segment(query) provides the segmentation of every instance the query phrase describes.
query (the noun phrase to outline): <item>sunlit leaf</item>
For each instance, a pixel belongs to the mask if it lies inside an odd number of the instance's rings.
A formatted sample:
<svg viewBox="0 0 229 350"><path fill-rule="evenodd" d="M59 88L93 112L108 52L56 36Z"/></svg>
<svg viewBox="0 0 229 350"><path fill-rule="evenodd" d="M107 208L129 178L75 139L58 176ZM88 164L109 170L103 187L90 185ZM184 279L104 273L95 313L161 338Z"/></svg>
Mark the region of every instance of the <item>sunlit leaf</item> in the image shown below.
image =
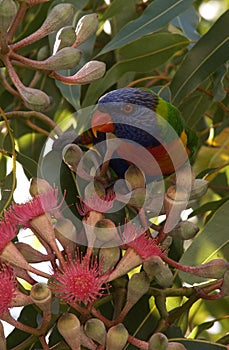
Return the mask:
<svg viewBox="0 0 229 350"><path fill-rule="evenodd" d="M228 229L229 223L229 218L228 214L229 210L229 201L226 201L215 213L208 222L205 226L200 234L196 238L191 245L185 252L180 261L182 264L189 265L197 265L201 264L206 263L211 260L217 258L224 258L228 257L229 251ZM184 273L185 272L178 272L183 280L191 284L197 282L204 281L201 277L196 276Z"/></svg>
<svg viewBox="0 0 229 350"><path fill-rule="evenodd" d="M227 347L223 345L219 344L214 344L211 342L200 340L179 339L178 339L175 338L170 341L178 342L182 343L185 347L188 350L220 350L227 349Z"/></svg>

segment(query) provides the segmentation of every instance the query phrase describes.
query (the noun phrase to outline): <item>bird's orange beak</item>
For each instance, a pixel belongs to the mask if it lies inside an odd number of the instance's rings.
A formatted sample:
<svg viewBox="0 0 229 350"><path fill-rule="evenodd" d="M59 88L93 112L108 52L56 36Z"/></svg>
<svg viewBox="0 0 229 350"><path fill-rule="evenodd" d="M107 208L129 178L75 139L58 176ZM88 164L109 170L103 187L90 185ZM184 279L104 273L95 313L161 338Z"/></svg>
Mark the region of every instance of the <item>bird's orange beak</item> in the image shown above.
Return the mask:
<svg viewBox="0 0 229 350"><path fill-rule="evenodd" d="M105 133L108 132L114 132L114 125L111 119L111 117L109 113L105 113L98 110L96 110L93 115L92 117L91 126L92 131L95 137L97 137L97 131Z"/></svg>

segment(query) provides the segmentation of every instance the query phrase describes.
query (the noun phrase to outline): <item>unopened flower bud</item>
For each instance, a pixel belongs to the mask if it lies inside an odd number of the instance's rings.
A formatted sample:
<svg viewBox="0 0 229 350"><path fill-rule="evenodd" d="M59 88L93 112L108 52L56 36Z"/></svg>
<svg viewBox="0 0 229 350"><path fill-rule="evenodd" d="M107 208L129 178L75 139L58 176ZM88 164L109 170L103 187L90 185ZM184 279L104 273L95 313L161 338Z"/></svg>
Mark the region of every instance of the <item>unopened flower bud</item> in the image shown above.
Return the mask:
<svg viewBox="0 0 229 350"><path fill-rule="evenodd" d="M37 55L37 59L38 61L42 61L48 58L50 54L49 48L46 44L45 46L41 47L38 52Z"/></svg>
<svg viewBox="0 0 229 350"><path fill-rule="evenodd" d="M176 342L169 342L167 346L166 350L186 350L186 348L183 344Z"/></svg>
<svg viewBox="0 0 229 350"><path fill-rule="evenodd" d="M63 161L67 164L71 171L75 172L77 171L77 167L83 155L83 152L79 146L75 144L70 144L66 146L65 146L62 152Z"/></svg>
<svg viewBox="0 0 229 350"><path fill-rule="evenodd" d="M176 171L176 175L175 173L176 179L176 184L177 186L185 191L190 192L190 191L195 179L195 177L194 173L193 173L189 163L186 165L185 165Z"/></svg>
<svg viewBox="0 0 229 350"><path fill-rule="evenodd" d="M51 56L44 61L42 61L42 64L46 70L53 70L70 69L75 67L79 62L82 54L81 51L75 48L69 47L64 47L59 51L55 54Z"/></svg>
<svg viewBox="0 0 229 350"><path fill-rule="evenodd" d="M164 231L165 233L169 232L176 226L180 219L181 212L185 209L188 201L188 192L187 192L181 188L176 188L176 186L170 186L167 191L164 198L164 207L167 218L166 217L166 222L164 227Z"/></svg>
<svg viewBox="0 0 229 350"><path fill-rule="evenodd" d="M58 31L54 45L53 54L55 54L60 50L65 47L69 47L75 42L76 38L75 28L71 26L67 26L62 28Z"/></svg>
<svg viewBox="0 0 229 350"><path fill-rule="evenodd" d="M144 260L143 267L145 272L146 272L150 279L156 278L155 279L156 281L160 286L165 287L169 287L172 285L173 281L173 275L171 271L163 262L161 258L157 256L154 256L149 259L145 261Z"/></svg>
<svg viewBox="0 0 229 350"><path fill-rule="evenodd" d="M165 265L164 266L163 264L162 269L159 273L154 276L155 281L162 287L167 288L167 287L171 287L173 283L173 278L174 278L172 273L170 269Z"/></svg>
<svg viewBox="0 0 229 350"><path fill-rule="evenodd" d="M115 326L111 327L108 331L106 339L106 350L120 350L124 349L128 339L128 332L124 326L124 325L120 323Z"/></svg>
<svg viewBox="0 0 229 350"><path fill-rule="evenodd" d="M167 337L162 333L159 332L152 335L149 341L149 346L148 350L165 350L167 349L168 341Z"/></svg>
<svg viewBox="0 0 229 350"><path fill-rule="evenodd" d="M189 221L182 221L171 231L169 233L170 236L179 238L183 240L185 240L192 239L198 233L199 229L195 224Z"/></svg>
<svg viewBox="0 0 229 350"><path fill-rule="evenodd" d="M81 326L80 338L81 344L81 348L84 349L84 348L86 349L95 350L97 349L97 345L92 339L87 336L84 330L83 326ZM78 350L78 348L76 349ZM62 350L61 348L60 350Z"/></svg>
<svg viewBox="0 0 229 350"><path fill-rule="evenodd" d="M102 242L108 242L117 240L118 236L117 228L116 227L114 223L109 219L103 218L97 222L95 226L94 233L98 239Z"/></svg>
<svg viewBox="0 0 229 350"><path fill-rule="evenodd" d="M104 324L101 320L94 318L90 318L86 323L84 327L85 332L89 338L90 338L97 342L98 344L105 345L106 337L106 329Z"/></svg>
<svg viewBox="0 0 229 350"><path fill-rule="evenodd" d="M153 279L155 275L161 272L163 268L164 263L163 263L162 259L158 256L152 256L151 258L144 261L143 264L143 268L144 270L147 274L150 279Z"/></svg>
<svg viewBox="0 0 229 350"><path fill-rule="evenodd" d="M225 272L223 278L224 280L222 285L221 290L223 296L229 296L229 270Z"/></svg>
<svg viewBox="0 0 229 350"><path fill-rule="evenodd" d="M125 174L125 178L127 181L127 187L131 190L138 188L144 188L146 183L146 180L144 175L140 169L134 165L130 165L128 169L126 170Z"/></svg>
<svg viewBox="0 0 229 350"><path fill-rule="evenodd" d="M95 14L91 14L85 15L82 17L80 19L77 24L75 32L76 34L76 40L77 45L79 45L87 40L91 35L95 33L98 27L98 23L99 23L98 19L98 15L94 13Z"/></svg>
<svg viewBox="0 0 229 350"><path fill-rule="evenodd" d="M99 251L99 260L102 267L102 273L105 273L110 270L114 268L120 257L120 251L119 247L111 247L107 248L101 248Z"/></svg>
<svg viewBox="0 0 229 350"><path fill-rule="evenodd" d="M69 3L62 3L53 7L50 12L49 12L47 17L43 23L40 29L46 33L46 35L47 35L57 30L58 30L70 20L73 15L73 5Z"/></svg>
<svg viewBox="0 0 229 350"><path fill-rule="evenodd" d="M62 218L58 220L57 221L54 227L54 229L55 235L58 240L65 249L69 249L71 251L69 252L74 252L76 247L77 234L76 229L71 220L70 220L66 218Z"/></svg>
<svg viewBox="0 0 229 350"><path fill-rule="evenodd" d="M15 243L15 244L20 253L23 255L27 262L32 263L36 263L50 260L50 255L46 255L37 250L36 250L31 246L28 244L21 242L20 242Z"/></svg>
<svg viewBox="0 0 229 350"><path fill-rule="evenodd" d="M147 275L144 271L141 271L141 272L134 274L130 279L128 283L127 296L127 302L132 305L136 304L139 299L145 294L146 294L148 290L150 285L150 281Z"/></svg>
<svg viewBox="0 0 229 350"><path fill-rule="evenodd" d="M131 192L131 196L128 202L129 205L134 207L137 208L141 208L143 207L146 200L146 189L144 188L137 188L132 191Z"/></svg>
<svg viewBox="0 0 229 350"><path fill-rule="evenodd" d="M32 288L30 292L30 296L33 302L43 311L50 311L51 309L52 298L52 294L50 290L46 284L42 283L36 283L36 284L32 286Z"/></svg>
<svg viewBox="0 0 229 350"><path fill-rule="evenodd" d="M95 61L90 61L85 64L72 78L74 78L74 84L81 84L81 85L90 83L99 79L102 78L105 73L106 67L105 63L98 61L97 61L93 60Z"/></svg>
<svg viewBox="0 0 229 350"><path fill-rule="evenodd" d="M223 277L225 273L225 272L229 270L229 263L226 261L222 259L214 259L208 262L208 263L193 267L193 271L190 272L193 274L201 277L208 278L218 279Z"/></svg>
<svg viewBox="0 0 229 350"><path fill-rule="evenodd" d="M189 199L191 200L195 200L199 199L207 192L208 186L208 181L201 179L195 179L194 183L191 190L190 197Z"/></svg>
<svg viewBox="0 0 229 350"><path fill-rule="evenodd" d="M23 86L19 87L21 88L18 88L20 94L23 100L26 107L32 110L41 111L45 110L50 104L50 98L42 91L38 89L31 88Z"/></svg>
<svg viewBox="0 0 229 350"><path fill-rule="evenodd" d="M17 7L14 1L12 0L0 0L0 33L5 33L9 27L16 14L17 10Z"/></svg>
<svg viewBox="0 0 229 350"><path fill-rule="evenodd" d="M48 191L52 189L52 186L45 180L41 178L34 178L36 177L32 178L30 182L30 186L29 191L31 196L33 197L42 193L46 193Z"/></svg>
<svg viewBox="0 0 229 350"><path fill-rule="evenodd" d="M66 218L60 218L56 223L54 228L55 230L56 235L58 231L59 235L58 233L58 238L60 234L64 236L69 240L71 240L75 242L76 238L76 229L71 220L70 220Z"/></svg>
<svg viewBox="0 0 229 350"><path fill-rule="evenodd" d="M188 196L187 192L184 190L175 186L170 186L167 191L166 193L167 197L173 200L173 201L180 202L180 201L182 202L186 200L187 200Z"/></svg>
<svg viewBox="0 0 229 350"><path fill-rule="evenodd" d="M80 349L80 342L81 344L80 337L81 330L80 327L80 322L76 315L72 313L65 313L63 314L62 314L57 323L57 326L58 330L65 340L72 350L73 349Z"/></svg>

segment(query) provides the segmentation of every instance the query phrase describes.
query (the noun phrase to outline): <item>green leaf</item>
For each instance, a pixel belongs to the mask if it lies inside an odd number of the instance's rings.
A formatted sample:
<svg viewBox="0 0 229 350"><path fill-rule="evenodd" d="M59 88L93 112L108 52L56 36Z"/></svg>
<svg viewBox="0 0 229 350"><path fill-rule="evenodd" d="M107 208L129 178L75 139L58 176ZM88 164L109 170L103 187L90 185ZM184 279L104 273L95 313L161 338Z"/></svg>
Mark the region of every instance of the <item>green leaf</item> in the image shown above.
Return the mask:
<svg viewBox="0 0 229 350"><path fill-rule="evenodd" d="M219 208L205 226L200 234L196 238L191 245L185 252L180 261L180 263L187 265L197 265L201 264L206 263L211 260L217 258L224 258L228 257L229 251L228 229L229 223L229 218L228 214L229 210L229 201L227 201ZM207 280L200 277L188 274L183 272L178 272L183 280L191 284L202 281Z"/></svg>
<svg viewBox="0 0 229 350"><path fill-rule="evenodd" d="M0 218L2 215L4 210L8 208L9 204L10 205L13 198L13 193L15 189L16 185L16 175L14 171L11 171L5 178L5 179L1 181L1 191L0 210Z"/></svg>
<svg viewBox="0 0 229 350"><path fill-rule="evenodd" d="M189 218L194 217L194 216L206 213L208 211L215 211L225 202L229 200L229 196L227 196L223 198L223 199L206 203L199 207L195 210L189 215Z"/></svg>
<svg viewBox="0 0 229 350"><path fill-rule="evenodd" d="M110 51L121 47L144 36L152 33L160 29L165 26L173 19L190 7L194 0L185 0L187 1L179 0L176 1L172 0L155 0L147 7L141 16L137 19L132 21L125 26L121 30L102 50L99 54L100 55Z"/></svg>
<svg viewBox="0 0 229 350"><path fill-rule="evenodd" d="M194 91L185 99L179 107L179 109L185 121L186 126L191 128L195 130L198 130L198 125L202 118L203 118L204 114L208 109L212 103L212 98L202 92L198 91ZM212 86L210 79L200 86L207 90Z"/></svg>
<svg viewBox="0 0 229 350"><path fill-rule="evenodd" d="M35 177L37 176L37 162L33 159L21 153L17 153L17 160L23 167L23 169L25 173L28 178Z"/></svg>
<svg viewBox="0 0 229 350"><path fill-rule="evenodd" d="M200 36L200 35L196 30L197 25L198 27L199 21L199 17L194 7L195 6L192 6L189 8L184 12L176 18L173 20L172 24L181 29L184 35L191 40L199 40Z"/></svg>
<svg viewBox="0 0 229 350"><path fill-rule="evenodd" d="M182 343L185 347L188 350L220 350L227 349L227 347L223 345L219 344L214 344L211 342L199 340L180 339L170 339L170 341Z"/></svg>
<svg viewBox="0 0 229 350"><path fill-rule="evenodd" d="M95 103L100 96L110 87L117 82L124 73L132 71L137 72L148 72L164 63L175 53L179 50L187 46L189 42L186 38L178 34L164 33L160 33L156 34L152 34L137 40L121 49L120 52L121 60L117 63L106 73L105 77L94 83L90 84L85 97L83 104L85 106Z"/></svg>
<svg viewBox="0 0 229 350"><path fill-rule="evenodd" d="M226 11L211 28L197 43L189 52L174 77L170 86L172 94L172 103L179 105L185 97L193 91L197 87L219 67L227 61L229 57L229 40L228 31L229 11Z"/></svg>
<svg viewBox="0 0 229 350"><path fill-rule="evenodd" d="M126 0L124 3L123 0L114 0L106 10L104 13L102 18L103 20L104 21L112 17L121 15L120 14L120 8L122 8L122 12L129 12L131 6L135 4L138 1L134 0Z"/></svg>

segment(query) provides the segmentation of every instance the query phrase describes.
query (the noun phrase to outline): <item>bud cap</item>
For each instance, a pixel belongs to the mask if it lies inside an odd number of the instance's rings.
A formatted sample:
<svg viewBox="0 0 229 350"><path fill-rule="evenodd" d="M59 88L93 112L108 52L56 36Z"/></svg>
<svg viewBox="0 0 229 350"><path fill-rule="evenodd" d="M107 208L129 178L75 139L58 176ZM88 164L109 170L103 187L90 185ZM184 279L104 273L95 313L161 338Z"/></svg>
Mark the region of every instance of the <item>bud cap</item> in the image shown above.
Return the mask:
<svg viewBox="0 0 229 350"><path fill-rule="evenodd" d="M127 342L128 338L128 332L122 323L120 323L115 326L111 327L108 331L106 339L106 350L123 350Z"/></svg>
<svg viewBox="0 0 229 350"><path fill-rule="evenodd" d="M87 321L84 328L85 332L89 338L93 339L93 340L102 345L105 345L106 335L106 329L104 324L101 320L94 318L92 318Z"/></svg>

